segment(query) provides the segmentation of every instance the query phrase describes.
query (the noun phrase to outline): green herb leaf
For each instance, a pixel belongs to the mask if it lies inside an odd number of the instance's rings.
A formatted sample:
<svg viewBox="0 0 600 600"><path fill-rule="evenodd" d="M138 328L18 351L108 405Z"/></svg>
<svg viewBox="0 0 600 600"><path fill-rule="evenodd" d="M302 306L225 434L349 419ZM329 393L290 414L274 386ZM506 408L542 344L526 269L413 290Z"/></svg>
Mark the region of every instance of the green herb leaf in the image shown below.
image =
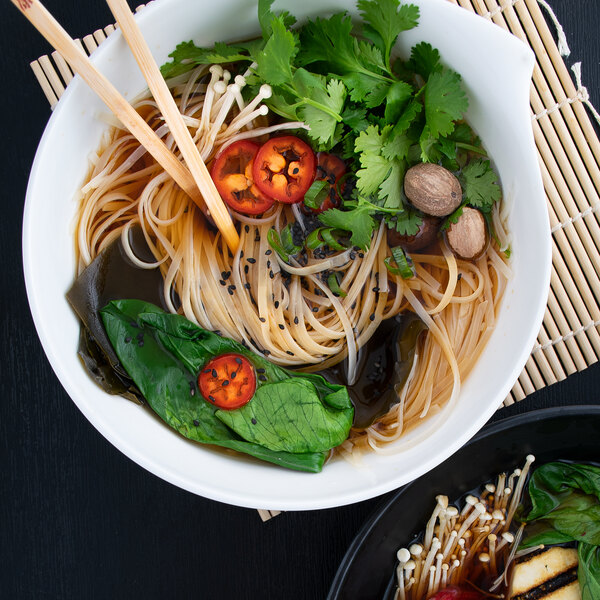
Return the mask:
<svg viewBox="0 0 600 600"><path fill-rule="evenodd" d="M350 243L362 249L367 249L370 244L373 231L377 224L371 213L371 208L364 206L357 206L350 210L330 209L320 214L319 219L323 224L336 229L340 229L351 233Z"/></svg>
<svg viewBox="0 0 600 600"><path fill-rule="evenodd" d="M388 123L393 123L399 118L407 102L412 96L414 90L410 84L399 80L391 85L386 96L385 118Z"/></svg>
<svg viewBox="0 0 600 600"><path fill-rule="evenodd" d="M358 0L357 6L365 22L363 29L364 35L372 40L379 48L389 67L389 56L399 33L413 28L417 25L419 17L419 10L417 6L409 4L401 5L399 0Z"/></svg>
<svg viewBox="0 0 600 600"><path fill-rule="evenodd" d="M600 598L600 547L585 543L579 543L578 548L578 557L579 561L578 572L578 578L582 600L595 600Z"/></svg>
<svg viewBox="0 0 600 600"><path fill-rule="evenodd" d="M277 16L270 10L275 0L258 0L258 19L263 33L263 37L266 41L272 34L272 22ZM278 15L287 29L291 27L296 23L296 18L287 11L283 11Z"/></svg>
<svg viewBox="0 0 600 600"><path fill-rule="evenodd" d="M468 106L468 100L461 84L461 77L455 72L448 69L434 72L428 77L424 97L426 120L433 138L437 138L442 135L449 135L454 130L454 121L461 119Z"/></svg>
<svg viewBox="0 0 600 600"><path fill-rule="evenodd" d="M274 18L271 22L271 28L272 32L271 36L266 43L263 50L258 53L256 57L257 66L256 70L260 77L268 84L275 86L285 83L289 83L292 79L292 73L291 66L298 51L296 38L292 32L288 31L282 16Z"/></svg>
<svg viewBox="0 0 600 600"><path fill-rule="evenodd" d="M442 66L439 59L441 59L439 51L426 42L420 42L411 48L411 57L409 63L410 68L427 80L432 73L442 71Z"/></svg>
<svg viewBox="0 0 600 600"><path fill-rule="evenodd" d="M460 174L459 178L463 191L463 199L469 204L480 209L483 212L490 212L494 203L501 199L501 189L498 183L498 176L491 167L489 160L473 160L466 165Z"/></svg>
<svg viewBox="0 0 600 600"><path fill-rule="evenodd" d="M394 229L401 235L405 235L409 236L416 235L418 232L422 222L422 218L420 214L411 209L408 208L402 211L399 211L393 215L389 216L385 219L386 224L389 228Z"/></svg>

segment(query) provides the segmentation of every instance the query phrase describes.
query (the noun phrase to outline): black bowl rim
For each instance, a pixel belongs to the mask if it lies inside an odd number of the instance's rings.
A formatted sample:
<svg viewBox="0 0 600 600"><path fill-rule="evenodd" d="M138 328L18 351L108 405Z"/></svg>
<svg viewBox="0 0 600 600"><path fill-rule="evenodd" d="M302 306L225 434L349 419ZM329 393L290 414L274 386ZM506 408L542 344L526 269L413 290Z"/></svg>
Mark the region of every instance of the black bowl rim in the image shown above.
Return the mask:
<svg viewBox="0 0 600 600"><path fill-rule="evenodd" d="M575 405L573 406L561 406L535 410L501 419L487 425L461 448L457 452L482 439L510 429L514 426L537 422L558 417L580 416L587 414L592 414L600 416L600 405ZM343 558L337 571L328 594L327 600L337 600L340 589L352 567L356 554L372 530L383 516L419 479L419 477L396 491L391 498L379 505L367 519L354 538Z"/></svg>

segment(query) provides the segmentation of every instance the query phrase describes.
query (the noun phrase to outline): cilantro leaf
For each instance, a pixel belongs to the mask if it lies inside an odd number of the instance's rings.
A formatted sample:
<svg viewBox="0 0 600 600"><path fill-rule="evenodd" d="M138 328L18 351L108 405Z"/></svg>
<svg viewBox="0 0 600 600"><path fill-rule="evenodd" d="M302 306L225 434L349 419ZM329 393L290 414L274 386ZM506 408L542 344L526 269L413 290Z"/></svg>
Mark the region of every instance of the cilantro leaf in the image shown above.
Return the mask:
<svg viewBox="0 0 600 600"><path fill-rule="evenodd" d="M401 235L405 235L409 236L417 234L422 222L422 218L420 214L413 210L409 209L405 209L387 217L386 217L385 221L388 227L396 230Z"/></svg>
<svg viewBox="0 0 600 600"><path fill-rule="evenodd" d="M366 108L358 106L351 106L347 105L341 115L343 122L351 129L358 132L363 131L367 128L369 123L366 118L367 114Z"/></svg>
<svg viewBox="0 0 600 600"><path fill-rule="evenodd" d="M402 209L404 204L403 183L405 168L404 162L397 160L393 160L389 165L388 173L379 188L379 197L383 202L383 208L390 209Z"/></svg>
<svg viewBox="0 0 600 600"><path fill-rule="evenodd" d="M423 130L419 140L419 145L421 149L421 160L424 162L428 162L437 163L441 156L439 149L436 143L436 138L432 136L429 125L426 125Z"/></svg>
<svg viewBox="0 0 600 600"><path fill-rule="evenodd" d="M266 41L272 34L272 22L276 15L271 11L271 7L275 0L258 0L258 19L263 33L263 37ZM286 28L289 28L296 23L296 18L287 11L283 11L279 14Z"/></svg>
<svg viewBox="0 0 600 600"><path fill-rule="evenodd" d="M408 136L404 134L396 134L393 130L390 139L382 144L381 153L386 160L401 159L406 158L412 142Z"/></svg>
<svg viewBox="0 0 600 600"><path fill-rule="evenodd" d="M390 171L390 162L379 154L363 153L360 156L361 169L357 170L357 187L359 191L366 195L371 195L377 193L380 185L384 182Z"/></svg>
<svg viewBox="0 0 600 600"><path fill-rule="evenodd" d="M385 118L389 123L396 121L402 113L402 110L407 102L411 97L414 91L411 85L403 81L399 81L392 84L389 88L386 97Z"/></svg>
<svg viewBox="0 0 600 600"><path fill-rule="evenodd" d="M440 55L439 51L426 42L420 42L411 49L411 57L409 63L412 70L420 75L425 79L428 79L431 74L442 70L442 66L440 62Z"/></svg>
<svg viewBox="0 0 600 600"><path fill-rule="evenodd" d="M371 213L371 209L367 206L358 206L347 211L343 211L339 209L330 209L321 213L318 217L321 222L325 225L338 229L351 232L350 243L362 249L367 249L370 243L372 234L377 224Z"/></svg>
<svg viewBox="0 0 600 600"><path fill-rule="evenodd" d="M446 136L453 132L454 126L454 121L461 119L468 106L468 100L461 84L461 77L453 71L444 68L444 70L432 73L427 80L424 97L426 119L432 137L436 138L442 135Z"/></svg>
<svg viewBox="0 0 600 600"><path fill-rule="evenodd" d="M463 189L463 200L467 203L479 209L485 213L491 211L493 204L501 199L501 191L498 181L498 176L491 167L489 161L485 160L472 160L469 164L464 167L459 177L460 182Z"/></svg>
<svg viewBox="0 0 600 600"><path fill-rule="evenodd" d="M185 73L200 64L209 64L233 62L244 60L248 61L252 60L249 55L244 53L246 49L243 45L229 45L219 42L215 44L213 48L200 48L191 41L179 43L173 52L168 55L172 58L172 61L166 63L161 66L161 72L164 79L169 79Z"/></svg>
<svg viewBox="0 0 600 600"><path fill-rule="evenodd" d="M422 104L417 99L412 99L402 114L397 120L394 130L395 133L400 134L406 132L421 112L423 108Z"/></svg>
<svg viewBox="0 0 600 600"><path fill-rule="evenodd" d="M373 41L376 46L381 50L389 71L389 56L399 33L413 28L417 25L419 17L419 10L417 6L409 4L401 5L399 0L358 0L357 6L365 22L363 29L364 35Z"/></svg>
<svg viewBox="0 0 600 600"><path fill-rule="evenodd" d="M272 34L266 43L263 50L257 53L256 60L257 65L256 70L259 76L267 83L274 86L281 84L290 82L293 76L291 66L298 50L296 38L292 32L288 31L285 24L282 16L273 19L271 23Z"/></svg>

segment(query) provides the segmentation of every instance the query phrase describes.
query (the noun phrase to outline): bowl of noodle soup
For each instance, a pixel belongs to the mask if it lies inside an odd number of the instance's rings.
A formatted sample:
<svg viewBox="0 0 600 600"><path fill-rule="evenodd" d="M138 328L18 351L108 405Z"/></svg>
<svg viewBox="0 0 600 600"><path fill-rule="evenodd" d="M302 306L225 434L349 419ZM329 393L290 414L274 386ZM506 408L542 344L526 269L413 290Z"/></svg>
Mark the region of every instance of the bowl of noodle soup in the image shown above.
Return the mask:
<svg viewBox="0 0 600 600"><path fill-rule="evenodd" d="M248 331L247 341L269 350L269 359L285 367L308 363L321 368L341 340L373 337L376 325L408 303L439 335L437 344L423 343L419 364L402 399L376 427L354 433L321 473L313 475L287 471L192 443L170 431L147 410L101 391L83 370L77 356L79 324L65 297L82 262L90 262L106 243L123 233L103 230L97 214L111 209L110 189L99 204L92 200L98 186L89 183L102 174L111 158L130 145L118 131L107 135L111 120L104 105L77 77L61 99L42 138L31 173L25 206L23 248L27 292L36 327L47 356L66 391L88 419L113 444L140 465L173 484L203 496L241 506L287 510L302 510L338 506L370 498L405 484L440 463L478 431L506 397L530 354L543 316L549 281L551 258L548 218L530 123L528 98L533 56L525 46L495 26L442 0L420 0L420 26L402 35L396 52L407 54L414 43L424 40L439 48L445 63L461 73L470 102L466 117L491 156L502 183L504 200L494 216L511 247L510 261L490 249L483 260L472 264L443 257L424 257L415 267L422 274L418 291L407 285L395 300L362 291L387 285L383 230L376 231L369 251L353 263L348 279L349 294L342 300L329 295L328 301L340 304L336 326L325 327L304 311L285 314L285 328L262 329L261 314L277 316L279 308L267 307L269 294L282 293L287 306L300 306L306 293L297 285L275 288L281 269L313 281L312 300L328 293L303 265L284 265L268 258L267 230L275 223L285 223L287 207L261 218L239 217L243 253L262 259L253 280L245 279L239 252L231 259L222 241L187 210L186 199L169 186L168 177L141 161L134 148L113 169L134 167L136 172L148 171L148 178L118 193L137 197L135 205L114 216L137 213L152 234L166 289L175 288L185 315L200 325L241 341ZM228 0L205 11L182 0L159 0L139 13L140 26L159 64L180 41L192 39L204 47L221 40L252 38L259 32L254 4ZM146 86L122 37L113 34L92 56L97 67L151 120L156 108L141 94ZM310 3L290 7L299 19L344 10L356 15L353 2ZM250 285L259 291L256 304L244 299L231 303L226 287L219 284L220 273L230 270L238 288ZM456 280L459 269L463 278L450 294L478 298L477 302L456 301L437 311L450 285L438 290L434 280ZM201 106L194 115L189 83L180 83L176 94L181 108L201 120ZM294 328L298 316L323 335L302 343L302 328ZM345 256L330 259L330 269L349 262ZM420 304L414 295L424 288L430 303ZM210 160L215 144L205 146L205 160ZM343 320L346 313L356 315L353 324ZM236 14L236 30L231 29L231 14ZM450 344L456 361L448 360Z"/></svg>

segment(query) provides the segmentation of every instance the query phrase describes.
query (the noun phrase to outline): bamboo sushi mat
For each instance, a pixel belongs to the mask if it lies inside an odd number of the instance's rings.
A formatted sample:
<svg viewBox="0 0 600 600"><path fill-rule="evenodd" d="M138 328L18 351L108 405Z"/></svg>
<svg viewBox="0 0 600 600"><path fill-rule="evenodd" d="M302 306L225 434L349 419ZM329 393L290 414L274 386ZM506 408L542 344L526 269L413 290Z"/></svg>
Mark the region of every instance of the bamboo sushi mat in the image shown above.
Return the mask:
<svg viewBox="0 0 600 600"><path fill-rule="evenodd" d="M545 0L448 0L491 21L515 35L529 45L536 55L530 98L532 123L547 200L552 234L552 254L553 258L550 293L541 331L523 372L503 404L508 405L521 400L534 391L563 379L576 371L581 371L598 360L600 353L600 251L600 227L597 212L600 207L600 143L588 114L587 108L600 124L600 116L589 102L587 91L581 84L581 68L579 62L573 66L575 84L562 57L569 53L563 31ZM55 52L30 64L52 108L58 101L74 74L59 53ZM114 24L77 40L88 55L115 29ZM545 8L558 33L557 43L540 6ZM267 521L279 511L258 510L262 519Z"/></svg>

